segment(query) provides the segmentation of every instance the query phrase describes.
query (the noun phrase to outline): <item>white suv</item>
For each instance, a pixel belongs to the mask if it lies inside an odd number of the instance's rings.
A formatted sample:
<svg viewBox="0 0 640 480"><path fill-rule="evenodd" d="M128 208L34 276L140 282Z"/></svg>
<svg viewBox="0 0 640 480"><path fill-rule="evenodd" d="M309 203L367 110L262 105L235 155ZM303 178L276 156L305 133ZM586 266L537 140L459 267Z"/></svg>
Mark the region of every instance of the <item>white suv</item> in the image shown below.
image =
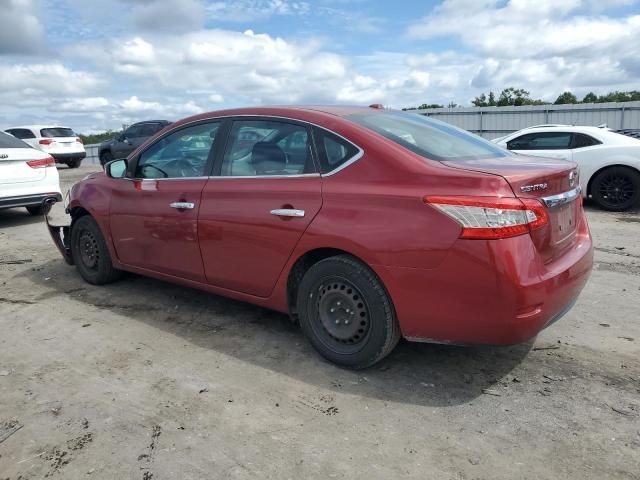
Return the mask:
<svg viewBox="0 0 640 480"><path fill-rule="evenodd" d="M36 148L50 155L55 159L56 163L62 163L66 164L71 168L75 168L79 167L86 154L82 141L74 131L70 128L57 126L35 125L14 127L5 130L6 132Z"/></svg>
<svg viewBox="0 0 640 480"><path fill-rule="evenodd" d="M62 200L58 172L55 166L55 161L50 155L35 149L10 135L0 132L0 209L16 207L26 207L30 214L38 215L45 213L49 204Z"/></svg>

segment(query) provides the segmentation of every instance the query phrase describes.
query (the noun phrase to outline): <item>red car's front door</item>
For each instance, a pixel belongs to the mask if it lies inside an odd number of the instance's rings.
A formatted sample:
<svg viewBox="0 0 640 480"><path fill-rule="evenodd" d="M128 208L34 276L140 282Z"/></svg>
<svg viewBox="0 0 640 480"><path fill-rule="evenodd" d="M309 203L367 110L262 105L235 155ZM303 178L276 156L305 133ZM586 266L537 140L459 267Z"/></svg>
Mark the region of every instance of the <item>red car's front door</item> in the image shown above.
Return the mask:
<svg viewBox="0 0 640 480"><path fill-rule="evenodd" d="M215 137L221 122L206 122L180 129L160 139L146 149L131 164L131 178L114 179L110 207L110 228L117 256L125 264L202 282L206 281L198 239L198 214L201 207L201 196L211 168L215 149Z"/></svg>
<svg viewBox="0 0 640 480"><path fill-rule="evenodd" d="M198 224L198 232L206 276L209 283L225 288L262 297L269 296L284 266L300 238L320 208L322 201L320 176L316 173L312 155L311 136L307 126L286 121L269 119L257 120L234 120L226 150L217 169L218 175L209 179L203 190Z"/></svg>

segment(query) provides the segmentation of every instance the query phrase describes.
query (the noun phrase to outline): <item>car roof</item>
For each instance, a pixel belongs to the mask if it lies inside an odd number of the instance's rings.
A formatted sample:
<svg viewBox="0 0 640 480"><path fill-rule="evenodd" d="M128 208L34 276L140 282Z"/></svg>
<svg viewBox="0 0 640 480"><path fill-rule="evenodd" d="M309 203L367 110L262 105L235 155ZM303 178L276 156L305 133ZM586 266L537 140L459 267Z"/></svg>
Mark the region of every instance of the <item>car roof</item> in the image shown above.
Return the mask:
<svg viewBox="0 0 640 480"><path fill-rule="evenodd" d="M38 130L50 128L72 128L70 127L59 125L44 124L42 125L31 125L13 126L5 128L4 130L17 129L25 129Z"/></svg>
<svg viewBox="0 0 640 480"><path fill-rule="evenodd" d="M386 110L376 107L354 106L334 105L327 106L305 105L288 105L276 106L265 106L247 107L228 109L206 112L179 120L172 125L176 127L189 123L218 117L241 116L263 116L284 117L306 121L343 117L360 113L381 112Z"/></svg>
<svg viewBox="0 0 640 480"><path fill-rule="evenodd" d="M131 126L136 125L150 123L164 123L168 124L172 123L171 121L167 120L146 120L142 121L139 121L132 124L131 125Z"/></svg>

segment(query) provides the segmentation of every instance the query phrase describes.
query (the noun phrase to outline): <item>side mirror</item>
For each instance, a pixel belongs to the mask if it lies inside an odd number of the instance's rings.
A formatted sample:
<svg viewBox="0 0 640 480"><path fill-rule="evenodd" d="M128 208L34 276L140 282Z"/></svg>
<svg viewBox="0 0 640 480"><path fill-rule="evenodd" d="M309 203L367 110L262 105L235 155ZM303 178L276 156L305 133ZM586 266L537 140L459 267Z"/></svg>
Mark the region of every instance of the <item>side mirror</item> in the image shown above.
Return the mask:
<svg viewBox="0 0 640 480"><path fill-rule="evenodd" d="M123 133L121 133L121 134L117 136L116 140L120 142L123 142L126 138L125 134Z"/></svg>
<svg viewBox="0 0 640 480"><path fill-rule="evenodd" d="M128 163L126 159L118 159L112 161L105 164L104 168L107 175L112 178L121 178L125 177L126 173L127 173Z"/></svg>

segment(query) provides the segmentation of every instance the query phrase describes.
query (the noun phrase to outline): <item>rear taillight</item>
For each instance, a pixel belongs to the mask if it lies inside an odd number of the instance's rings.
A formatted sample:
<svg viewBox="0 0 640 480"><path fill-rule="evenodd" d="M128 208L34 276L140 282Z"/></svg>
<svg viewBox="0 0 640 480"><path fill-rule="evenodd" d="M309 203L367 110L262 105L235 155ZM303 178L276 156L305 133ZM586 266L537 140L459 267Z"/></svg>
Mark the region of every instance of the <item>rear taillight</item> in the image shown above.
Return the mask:
<svg viewBox="0 0 640 480"><path fill-rule="evenodd" d="M77 137L76 140L77 143L83 144L83 142L81 138L79 137Z"/></svg>
<svg viewBox="0 0 640 480"><path fill-rule="evenodd" d="M55 160L50 156L43 159L33 160L25 162L32 168L42 168L51 166L55 166Z"/></svg>
<svg viewBox="0 0 640 480"><path fill-rule="evenodd" d="M47 138L39 140L39 144L44 145L49 145L55 142L55 140L50 138Z"/></svg>
<svg viewBox="0 0 640 480"><path fill-rule="evenodd" d="M460 238L473 239L489 239L506 238L524 234L548 224L549 219L545 206L537 200L529 199L463 196L424 196L424 202L438 209L459 223L462 227Z"/></svg>

